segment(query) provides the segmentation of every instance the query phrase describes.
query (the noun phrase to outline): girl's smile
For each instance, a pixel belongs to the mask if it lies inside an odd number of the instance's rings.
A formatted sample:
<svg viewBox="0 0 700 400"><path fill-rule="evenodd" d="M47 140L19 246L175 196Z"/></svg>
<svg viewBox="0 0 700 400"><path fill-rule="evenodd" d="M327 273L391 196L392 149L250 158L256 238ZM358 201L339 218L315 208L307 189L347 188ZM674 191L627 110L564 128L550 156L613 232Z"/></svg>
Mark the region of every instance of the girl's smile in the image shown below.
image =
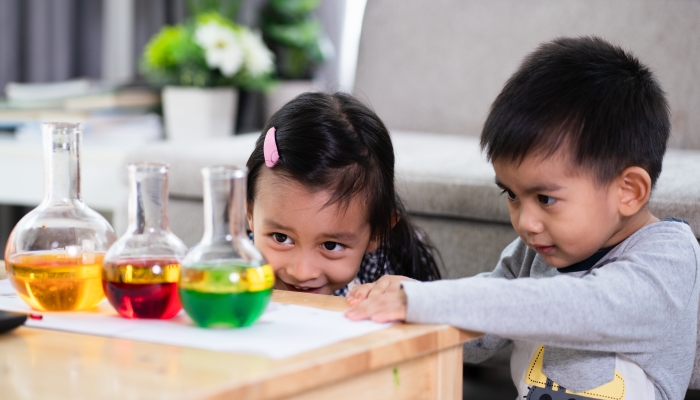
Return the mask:
<svg viewBox="0 0 700 400"><path fill-rule="evenodd" d="M286 290L310 293L318 293L321 288L314 288L297 286L289 284L285 282L283 282L286 287Z"/></svg>

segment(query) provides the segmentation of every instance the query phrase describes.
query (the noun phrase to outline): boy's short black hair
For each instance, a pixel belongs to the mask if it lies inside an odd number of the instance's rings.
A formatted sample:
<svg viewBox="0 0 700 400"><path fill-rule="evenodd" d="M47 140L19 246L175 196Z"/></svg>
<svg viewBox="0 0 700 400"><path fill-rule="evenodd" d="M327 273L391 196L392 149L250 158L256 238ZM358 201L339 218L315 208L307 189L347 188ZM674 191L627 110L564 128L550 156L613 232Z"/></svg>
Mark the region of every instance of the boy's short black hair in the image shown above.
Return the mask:
<svg viewBox="0 0 700 400"><path fill-rule="evenodd" d="M600 183L609 183L626 168L633 166L644 168L649 174L653 185L659 176L670 130L669 108L663 91L650 70L631 54L597 37L580 37L576 38L562 38L540 45L534 52L527 56L493 103L481 135L481 146L491 162L502 160L520 163L528 154L551 156L563 145L569 146L574 164L591 170Z"/></svg>

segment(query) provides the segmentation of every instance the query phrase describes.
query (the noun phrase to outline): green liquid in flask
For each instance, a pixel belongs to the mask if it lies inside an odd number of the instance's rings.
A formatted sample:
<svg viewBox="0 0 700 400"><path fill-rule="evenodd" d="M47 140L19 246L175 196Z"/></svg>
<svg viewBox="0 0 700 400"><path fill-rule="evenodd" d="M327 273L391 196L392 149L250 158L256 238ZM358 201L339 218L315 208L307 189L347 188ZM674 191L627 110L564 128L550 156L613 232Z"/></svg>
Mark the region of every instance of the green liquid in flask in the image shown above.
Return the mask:
<svg viewBox="0 0 700 400"><path fill-rule="evenodd" d="M195 265L191 267L181 267L180 298L183 307L192 320L200 327L219 328L232 328L250 326L262 315L270 299L274 282L274 273L269 265L258 267L252 267L239 263L203 265Z"/></svg>

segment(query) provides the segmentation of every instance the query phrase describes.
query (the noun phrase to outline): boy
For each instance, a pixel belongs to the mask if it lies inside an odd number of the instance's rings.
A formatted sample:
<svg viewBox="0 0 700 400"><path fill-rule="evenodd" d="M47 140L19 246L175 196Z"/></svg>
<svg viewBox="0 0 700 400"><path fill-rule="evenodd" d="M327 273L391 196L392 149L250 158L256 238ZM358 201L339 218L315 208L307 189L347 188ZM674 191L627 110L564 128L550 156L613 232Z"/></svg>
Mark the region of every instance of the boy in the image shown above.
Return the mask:
<svg viewBox="0 0 700 400"><path fill-rule="evenodd" d="M465 345L465 361L482 361L512 341L511 372L521 399L683 399L690 378L696 346L699 246L688 224L674 219L660 221L648 210L649 195L660 173L670 129L669 113L664 94L649 69L618 47L594 37L563 38L544 44L528 56L495 100L482 132L481 145L496 171L496 182L508 199L511 222L520 237L504 250L494 272L460 280L421 283L394 276L352 290L348 318L447 324L487 334Z"/></svg>

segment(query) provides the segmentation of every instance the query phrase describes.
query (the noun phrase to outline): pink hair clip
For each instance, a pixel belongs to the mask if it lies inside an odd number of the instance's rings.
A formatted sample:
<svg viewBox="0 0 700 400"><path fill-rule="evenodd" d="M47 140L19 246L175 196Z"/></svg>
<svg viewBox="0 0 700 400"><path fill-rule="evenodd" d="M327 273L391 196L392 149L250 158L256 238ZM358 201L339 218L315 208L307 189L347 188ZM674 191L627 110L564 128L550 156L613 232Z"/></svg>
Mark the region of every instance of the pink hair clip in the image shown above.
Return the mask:
<svg viewBox="0 0 700 400"><path fill-rule="evenodd" d="M264 156L265 162L267 167L272 168L278 163L279 158L279 154L277 146L275 136L276 130L273 126L267 131L264 143Z"/></svg>

